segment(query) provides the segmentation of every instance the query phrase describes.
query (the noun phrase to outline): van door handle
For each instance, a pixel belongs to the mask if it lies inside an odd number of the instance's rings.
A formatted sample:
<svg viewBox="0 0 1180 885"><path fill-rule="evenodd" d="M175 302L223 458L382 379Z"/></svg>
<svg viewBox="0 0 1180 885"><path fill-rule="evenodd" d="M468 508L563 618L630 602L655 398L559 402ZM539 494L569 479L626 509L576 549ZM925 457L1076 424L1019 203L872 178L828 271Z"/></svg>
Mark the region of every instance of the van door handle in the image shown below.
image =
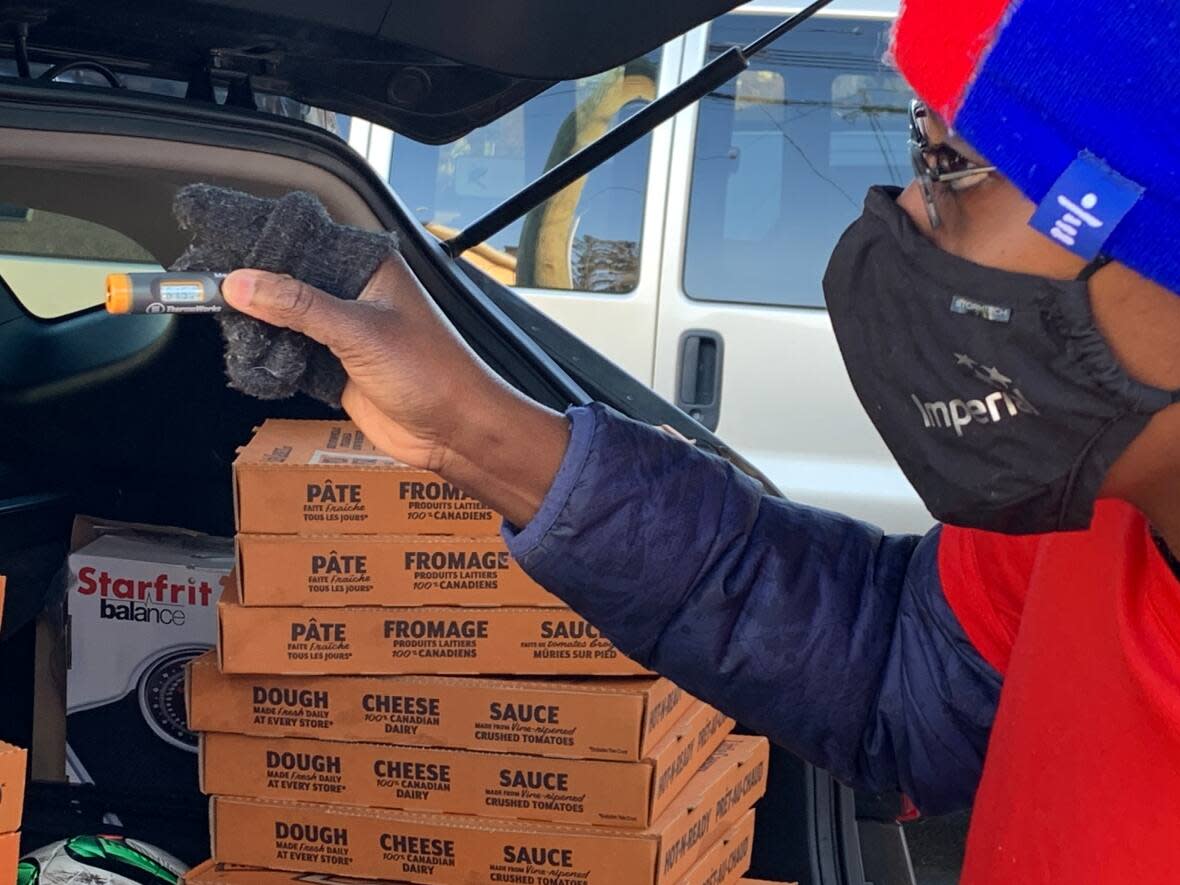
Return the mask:
<svg viewBox="0 0 1180 885"><path fill-rule="evenodd" d="M719 423L723 353L723 341L719 333L709 330L688 330L680 338L675 405L711 431L715 431Z"/></svg>

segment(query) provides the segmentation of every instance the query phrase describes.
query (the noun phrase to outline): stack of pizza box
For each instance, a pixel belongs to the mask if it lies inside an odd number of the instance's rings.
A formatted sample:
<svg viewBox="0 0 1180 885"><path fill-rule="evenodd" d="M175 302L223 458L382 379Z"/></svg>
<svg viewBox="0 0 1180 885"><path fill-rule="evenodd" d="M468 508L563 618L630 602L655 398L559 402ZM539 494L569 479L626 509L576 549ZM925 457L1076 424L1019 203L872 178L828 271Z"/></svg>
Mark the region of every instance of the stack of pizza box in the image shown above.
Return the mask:
<svg viewBox="0 0 1180 885"><path fill-rule="evenodd" d="M20 828L22 817L26 777L27 754L25 750L0 741L0 885L10 885L14 884L20 844ZM0 617L3 613L6 578L0 574Z"/></svg>
<svg viewBox="0 0 1180 885"><path fill-rule="evenodd" d="M408 467L381 454L356 427L344 422L271 420L241 450L233 468L238 558L236 575L219 602L218 649L190 663L186 697L190 728L201 733L201 779L210 798L214 858L188 875L190 883L280 883L308 874L422 883L584 883L588 885L671 885L675 883L736 883L750 863L754 804L765 790L768 748L765 739L732 735L733 721L625 657L585 621L528 578L506 551L497 515L435 474Z"/></svg>
<svg viewBox="0 0 1180 885"><path fill-rule="evenodd" d="M0 742L0 885L10 885L14 883L20 844L20 832L26 774L26 750Z"/></svg>

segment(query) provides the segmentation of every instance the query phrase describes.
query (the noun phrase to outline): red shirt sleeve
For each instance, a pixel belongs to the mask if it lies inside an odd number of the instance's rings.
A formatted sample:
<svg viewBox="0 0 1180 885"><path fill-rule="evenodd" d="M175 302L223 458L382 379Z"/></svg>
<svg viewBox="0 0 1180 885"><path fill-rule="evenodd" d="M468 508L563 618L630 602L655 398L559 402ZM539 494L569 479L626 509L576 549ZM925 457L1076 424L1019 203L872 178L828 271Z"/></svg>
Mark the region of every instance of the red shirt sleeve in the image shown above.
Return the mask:
<svg viewBox="0 0 1180 885"><path fill-rule="evenodd" d="M1027 593L1044 536L1012 536L944 525L941 531L938 568L944 595L967 636L983 658L1004 676L1020 623Z"/></svg>

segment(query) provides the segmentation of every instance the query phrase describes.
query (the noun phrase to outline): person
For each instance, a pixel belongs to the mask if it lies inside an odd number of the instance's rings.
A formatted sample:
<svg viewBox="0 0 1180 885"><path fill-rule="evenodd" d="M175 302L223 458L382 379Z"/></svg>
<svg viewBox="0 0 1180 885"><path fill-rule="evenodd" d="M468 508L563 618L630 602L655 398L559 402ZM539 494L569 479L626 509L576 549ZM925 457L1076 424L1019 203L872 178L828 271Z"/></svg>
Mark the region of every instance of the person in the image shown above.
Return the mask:
<svg viewBox="0 0 1180 885"><path fill-rule="evenodd" d="M437 471L503 513L510 548L526 569L632 657L854 786L904 791L926 814L974 804L963 883L1173 882L1180 857L1180 551L1180 407L1180 166L1180 8L1161 0L1116 10L1093 0L979 0L971 5L908 0L894 30L892 56L923 102L911 111L916 180L901 192L876 187L834 251L824 285L831 317L852 383L877 428L940 525L923 537L891 536L858 521L772 496L723 461L595 403L559 414L533 403L497 379L463 343L401 260L385 264L357 303L338 302L291 279L241 270L225 281L228 301L249 315L303 332L329 346L348 370L344 408L379 447L408 463Z"/></svg>

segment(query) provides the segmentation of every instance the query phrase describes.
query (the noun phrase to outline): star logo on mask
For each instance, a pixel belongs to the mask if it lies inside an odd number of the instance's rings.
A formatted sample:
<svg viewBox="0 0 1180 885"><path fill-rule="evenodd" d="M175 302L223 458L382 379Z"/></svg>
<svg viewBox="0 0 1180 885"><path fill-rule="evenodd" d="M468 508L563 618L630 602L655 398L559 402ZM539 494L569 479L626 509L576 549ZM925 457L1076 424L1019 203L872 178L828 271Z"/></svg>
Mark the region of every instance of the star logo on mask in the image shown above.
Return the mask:
<svg viewBox="0 0 1180 885"><path fill-rule="evenodd" d="M999 372L997 368L981 365L976 372L976 376L982 380L988 382L1005 389L1012 383L1012 379Z"/></svg>
<svg viewBox="0 0 1180 885"><path fill-rule="evenodd" d="M956 367L964 367L976 378L989 384L1004 395L1004 401L1011 408L1028 414L1039 415L1038 411L1028 400L1018 388L1013 387L1013 379L999 371L998 367L985 365L974 359L970 355L955 352L954 357Z"/></svg>

